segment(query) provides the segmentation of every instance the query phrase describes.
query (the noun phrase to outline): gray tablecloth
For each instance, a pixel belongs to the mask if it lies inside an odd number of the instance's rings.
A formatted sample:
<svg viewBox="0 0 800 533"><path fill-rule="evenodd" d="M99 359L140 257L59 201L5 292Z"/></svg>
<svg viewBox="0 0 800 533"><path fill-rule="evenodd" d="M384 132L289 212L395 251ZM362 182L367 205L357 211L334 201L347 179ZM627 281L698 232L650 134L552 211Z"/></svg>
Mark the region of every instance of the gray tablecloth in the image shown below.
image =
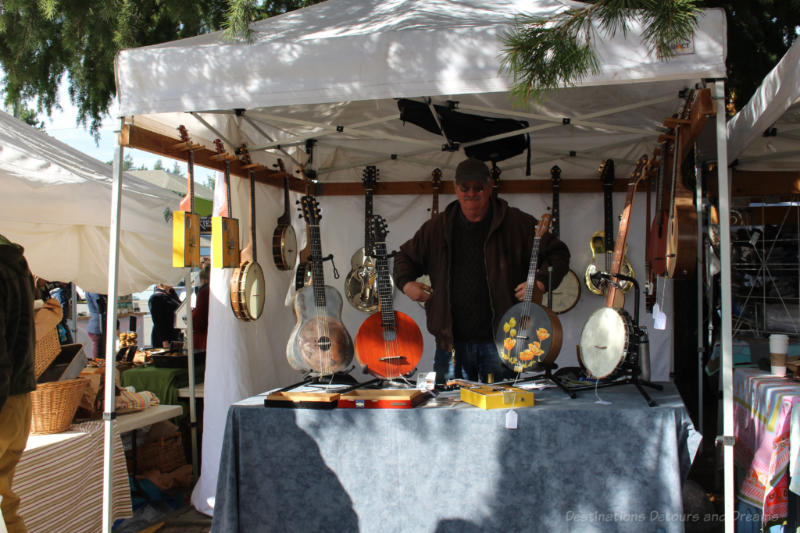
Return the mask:
<svg viewBox="0 0 800 533"><path fill-rule="evenodd" d="M632 385L600 389L599 395L611 405L596 404L594 391L583 391L576 400L555 389L536 392L536 406L518 410L518 430L505 429L506 410L485 411L471 407L439 407L398 410L339 409L328 411L265 408L259 396L230 408L224 437L212 527L212 532L313 531L371 532L576 531L655 532L684 531L681 486L700 440L673 384L664 384L664 392L651 391L659 406L650 408Z"/></svg>

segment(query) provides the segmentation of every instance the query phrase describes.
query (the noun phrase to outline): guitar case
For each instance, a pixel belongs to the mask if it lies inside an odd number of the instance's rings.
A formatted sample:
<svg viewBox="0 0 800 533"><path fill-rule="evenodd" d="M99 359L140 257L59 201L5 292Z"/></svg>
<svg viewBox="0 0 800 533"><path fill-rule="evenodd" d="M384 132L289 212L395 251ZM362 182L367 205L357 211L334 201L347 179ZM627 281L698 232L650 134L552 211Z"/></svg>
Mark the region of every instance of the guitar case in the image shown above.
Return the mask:
<svg viewBox="0 0 800 533"><path fill-rule="evenodd" d="M433 105L446 136L452 142L468 142L529 127L528 121L505 118L488 117L464 113L455 110L448 106ZM526 175L530 175L530 134L521 134L470 146L464 149L466 156L496 163L520 154L527 150L527 166ZM409 122L438 135L443 134L426 103L407 99L401 99L397 101L402 122Z"/></svg>

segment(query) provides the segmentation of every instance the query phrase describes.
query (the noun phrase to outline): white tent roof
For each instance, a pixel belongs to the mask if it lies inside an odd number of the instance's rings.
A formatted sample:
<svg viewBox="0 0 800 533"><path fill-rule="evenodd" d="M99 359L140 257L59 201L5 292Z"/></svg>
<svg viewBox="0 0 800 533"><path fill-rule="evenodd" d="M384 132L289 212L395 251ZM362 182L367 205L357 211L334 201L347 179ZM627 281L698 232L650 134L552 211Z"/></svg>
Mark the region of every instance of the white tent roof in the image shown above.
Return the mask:
<svg viewBox="0 0 800 533"><path fill-rule="evenodd" d="M796 40L781 60L766 77L750 100L727 124L728 146L728 158L729 164L738 159L736 170L800 170L800 151L797 146L800 139L800 59L800 40ZM764 136L764 132L774 126L775 136Z"/></svg>
<svg viewBox="0 0 800 533"><path fill-rule="evenodd" d="M27 125L4 112L0 114L0 233L23 246L32 272L46 279L75 282L86 291L107 293L108 281L109 219L111 208L111 167ZM119 289L121 294L131 293L159 281L175 280L177 271L171 267L171 244L168 238L172 222L165 220L165 214L176 208L179 198L173 194L126 174L124 182L120 260Z"/></svg>

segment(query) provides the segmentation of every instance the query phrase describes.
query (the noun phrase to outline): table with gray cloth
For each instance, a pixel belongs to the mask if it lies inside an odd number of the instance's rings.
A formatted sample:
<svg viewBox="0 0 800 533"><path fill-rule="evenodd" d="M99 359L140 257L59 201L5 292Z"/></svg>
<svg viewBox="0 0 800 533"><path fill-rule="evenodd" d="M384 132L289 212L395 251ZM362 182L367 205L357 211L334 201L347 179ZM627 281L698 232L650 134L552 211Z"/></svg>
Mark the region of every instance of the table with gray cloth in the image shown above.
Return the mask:
<svg viewBox="0 0 800 533"><path fill-rule="evenodd" d="M556 388L535 392L535 407L518 409L518 429L506 429L507 409L485 411L465 404L399 409L350 409L318 410L263 407L263 395L230 406L221 457L212 528L213 532L318 531L366 532L591 531L671 532L684 530L681 487L700 441L674 384L664 383L664 392L651 391L659 406L650 408L633 385L598 389L599 397L610 404L597 403L594 390L580 392L574 400Z"/></svg>

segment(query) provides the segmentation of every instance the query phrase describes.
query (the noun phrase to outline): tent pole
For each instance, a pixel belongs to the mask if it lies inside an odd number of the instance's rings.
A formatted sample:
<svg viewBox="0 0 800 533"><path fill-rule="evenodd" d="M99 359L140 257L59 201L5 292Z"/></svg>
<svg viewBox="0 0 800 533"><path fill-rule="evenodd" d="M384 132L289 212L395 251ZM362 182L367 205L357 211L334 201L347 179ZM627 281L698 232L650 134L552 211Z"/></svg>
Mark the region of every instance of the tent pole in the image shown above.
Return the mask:
<svg viewBox="0 0 800 533"><path fill-rule="evenodd" d="M198 480L197 439L195 393L195 378L194 357L193 334L193 321L191 301L193 289L191 276L192 268L185 269L185 278L186 298L188 299L186 315L186 341L187 353L189 386L189 403L190 425L192 468L194 481Z"/></svg>
<svg viewBox="0 0 800 533"><path fill-rule="evenodd" d="M78 338L77 333L78 329L77 316L77 294L76 285L74 282L70 282L70 292L71 290L70 299L71 313L70 327L73 343L78 343Z"/></svg>
<svg viewBox="0 0 800 533"><path fill-rule="evenodd" d="M726 114L725 105L724 80L714 81L714 96L717 106L716 121L720 234L721 238L720 249L721 273L721 345L722 351L721 382L723 397L723 435L717 437L717 442L723 444L724 483L725 533L734 533L734 452L732 384L732 310L730 242L730 172L728 166L727 143L725 118Z"/></svg>
<svg viewBox="0 0 800 533"><path fill-rule="evenodd" d="M111 532L113 524L112 517L112 471L113 463L112 448L115 390L115 348L117 311L120 225L121 213L122 171L122 155L123 149L119 142L119 134L122 128L122 123L124 119L120 119L120 128L117 132L117 145L114 152L109 239L108 276L108 308L106 330L106 349L104 412L104 456L103 479L103 509L102 532Z"/></svg>
<svg viewBox="0 0 800 533"><path fill-rule="evenodd" d="M704 238L705 228L703 212L702 173L696 147L695 149L695 169L696 187L695 196L697 223L697 255L696 270L697 340L697 390L698 396L697 407L698 411L697 418L699 432L703 433L704 426L703 405L703 388L704 322L704 274L706 270L704 256L705 242Z"/></svg>

